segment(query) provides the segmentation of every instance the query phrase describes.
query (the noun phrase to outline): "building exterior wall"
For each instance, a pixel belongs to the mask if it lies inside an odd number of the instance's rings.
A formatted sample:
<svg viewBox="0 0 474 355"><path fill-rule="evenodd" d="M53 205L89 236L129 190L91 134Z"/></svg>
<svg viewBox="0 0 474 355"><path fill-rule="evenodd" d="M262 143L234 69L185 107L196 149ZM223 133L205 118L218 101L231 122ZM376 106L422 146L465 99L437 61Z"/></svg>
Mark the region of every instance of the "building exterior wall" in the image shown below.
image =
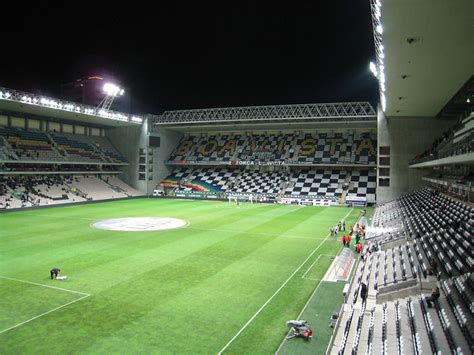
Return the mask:
<svg viewBox="0 0 474 355"><path fill-rule="evenodd" d="M379 186L379 171L377 175L377 202L380 203L390 200L404 194L425 186L426 184L421 178L430 172L427 170L409 168L410 161L418 154L430 147L434 140L440 136L447 129L455 123L453 121L441 120L429 117L386 117L380 109L378 111L378 123L377 142L379 152L381 146L390 146L390 163L389 186Z"/></svg>

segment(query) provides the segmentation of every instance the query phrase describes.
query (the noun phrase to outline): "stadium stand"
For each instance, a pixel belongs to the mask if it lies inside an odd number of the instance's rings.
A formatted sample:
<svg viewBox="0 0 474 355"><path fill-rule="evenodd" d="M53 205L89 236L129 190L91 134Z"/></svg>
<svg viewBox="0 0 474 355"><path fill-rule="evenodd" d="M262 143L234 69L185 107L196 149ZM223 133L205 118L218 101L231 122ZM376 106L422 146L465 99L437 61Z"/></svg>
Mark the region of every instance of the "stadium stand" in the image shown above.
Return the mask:
<svg viewBox="0 0 474 355"><path fill-rule="evenodd" d="M474 241L473 237L474 209L470 206L429 188L423 188L377 207L373 220L374 227L390 228L397 225L399 232L377 235L367 241L367 247L357 267L346 302L341 309L341 320L330 348L330 354L383 353L441 353L468 354L474 352L474 273ZM430 287L439 286L441 294L432 307L424 299L431 294ZM362 282L368 286L368 299L364 301L359 297ZM378 242L381 246L380 250L369 253L371 244Z"/></svg>
<svg viewBox="0 0 474 355"><path fill-rule="evenodd" d="M288 197L292 196L338 198L345 193L349 197L354 196L366 198L369 203L375 202L375 171L369 170L331 170L327 169L303 170L291 173L286 171L276 172L253 170L221 168L190 168L179 168L161 182L161 186L174 189L178 191L219 192L250 194L279 195Z"/></svg>
<svg viewBox="0 0 474 355"><path fill-rule="evenodd" d="M376 137L374 133L356 131L355 133L347 132L311 133L271 134L239 134L231 135L227 134L206 136L185 136L171 155L168 163L173 164L185 161L191 164L195 162L202 163L214 163L234 161L250 161L283 162L296 165L327 164L353 164L376 165Z"/></svg>
<svg viewBox="0 0 474 355"><path fill-rule="evenodd" d="M31 175L27 176L15 175L17 176L0 177L0 208L7 209L37 206L41 206L77 202L97 200L103 200L144 195L137 190L130 187L115 176L102 175L98 176L88 175Z"/></svg>
<svg viewBox="0 0 474 355"><path fill-rule="evenodd" d="M474 152L474 112L470 112L470 114L462 118L452 127L448 130L444 132L442 136L438 138L432 143L431 147L415 157L410 164L415 164L428 161Z"/></svg>
<svg viewBox="0 0 474 355"><path fill-rule="evenodd" d="M6 161L36 161L69 162L112 163L125 163L123 156L117 151L106 137L97 137L51 132L45 132L8 127L0 127L0 159Z"/></svg>
<svg viewBox="0 0 474 355"><path fill-rule="evenodd" d="M56 150L47 133L36 131L32 131L8 127L0 127L0 135L2 135L4 144L2 148L5 158L12 160L41 160L62 161L64 158L57 149Z"/></svg>

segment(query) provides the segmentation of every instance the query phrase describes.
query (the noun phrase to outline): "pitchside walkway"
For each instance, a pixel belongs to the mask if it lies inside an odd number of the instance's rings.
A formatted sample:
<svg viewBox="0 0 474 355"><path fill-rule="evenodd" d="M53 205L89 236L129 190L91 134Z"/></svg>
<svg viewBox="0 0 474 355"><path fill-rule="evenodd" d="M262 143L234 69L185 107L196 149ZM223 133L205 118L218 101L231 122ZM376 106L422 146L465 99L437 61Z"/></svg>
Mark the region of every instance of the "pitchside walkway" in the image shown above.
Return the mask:
<svg viewBox="0 0 474 355"><path fill-rule="evenodd" d="M326 351L334 330L332 322L333 315L338 315L341 307L350 295L343 296L344 289L348 281L356 275L354 267L357 263L357 259L354 258L355 254L348 248L343 248L326 273L323 278L317 285L313 293L297 318L307 320L313 331L313 337L309 342L302 339L294 338L288 340L284 339L277 350L275 354L324 354ZM367 323L363 325L364 332L367 327ZM347 316L346 311L341 316Z"/></svg>

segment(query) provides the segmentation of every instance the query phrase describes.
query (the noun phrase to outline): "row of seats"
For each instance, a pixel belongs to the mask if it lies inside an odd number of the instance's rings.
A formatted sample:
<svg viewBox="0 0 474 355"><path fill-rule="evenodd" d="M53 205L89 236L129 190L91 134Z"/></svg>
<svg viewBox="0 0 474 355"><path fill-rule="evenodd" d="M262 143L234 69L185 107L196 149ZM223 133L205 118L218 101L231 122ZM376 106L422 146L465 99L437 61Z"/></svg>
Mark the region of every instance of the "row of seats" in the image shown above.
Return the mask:
<svg viewBox="0 0 474 355"><path fill-rule="evenodd" d="M96 137L62 133L50 132L48 133L39 131L8 127L0 127L0 135L1 155L4 160L27 160L50 161L67 161L96 163L100 162L117 163L124 163L126 159L117 151L106 137Z"/></svg>
<svg viewBox="0 0 474 355"><path fill-rule="evenodd" d="M344 305L339 325L330 354L413 354L434 353L471 354L474 349L474 326L472 306L472 297L467 304L454 284L460 283L459 277L442 281L441 296L434 304L434 308L429 308L424 299L429 293L423 293L417 296L405 297L379 304L364 302ZM472 274L463 276L472 281ZM473 289L469 287L468 291L472 293ZM464 285L464 290L469 286Z"/></svg>
<svg viewBox="0 0 474 355"><path fill-rule="evenodd" d="M8 209L25 207L51 205L94 200L102 200L145 195L122 181L116 176L76 175L56 175L34 176L28 176L18 176L2 177L0 180L0 208Z"/></svg>
<svg viewBox="0 0 474 355"><path fill-rule="evenodd" d="M162 186L175 187L179 189L200 190L200 182L204 182L208 186L213 187L213 191L222 192L265 194L283 194L287 196L301 196L308 197L312 196L333 197L340 197L343 191L347 191L347 197L366 197L368 202L375 202L376 178L375 171L369 170L332 170L328 169L306 170L291 172L266 172L225 168L221 169L217 168L181 168L176 170L162 182Z"/></svg>
<svg viewBox="0 0 474 355"><path fill-rule="evenodd" d="M446 131L431 144L431 146L422 153L417 155L410 163L414 164L446 157L469 153L474 151L474 111L467 116L461 119L452 127Z"/></svg>
<svg viewBox="0 0 474 355"><path fill-rule="evenodd" d="M345 303L341 311L340 322L332 343L331 354L406 353L439 353L470 354L474 352L474 265L473 210L471 206L459 202L431 189L422 189L377 207L373 220L377 230L396 228L394 232L383 233L367 240L367 250L374 241L382 247L371 253L364 251L358 265ZM430 308L424 299L433 285L438 285L442 295L433 303L435 308ZM363 282L367 286L368 299L362 300L360 295ZM387 298L394 301L384 302Z"/></svg>
<svg viewBox="0 0 474 355"><path fill-rule="evenodd" d="M376 134L372 132L355 132L307 133L275 134L247 134L199 136L185 136L171 155L170 162L178 161L197 162L219 162L236 160L249 161L283 161L287 163L300 164L376 164Z"/></svg>

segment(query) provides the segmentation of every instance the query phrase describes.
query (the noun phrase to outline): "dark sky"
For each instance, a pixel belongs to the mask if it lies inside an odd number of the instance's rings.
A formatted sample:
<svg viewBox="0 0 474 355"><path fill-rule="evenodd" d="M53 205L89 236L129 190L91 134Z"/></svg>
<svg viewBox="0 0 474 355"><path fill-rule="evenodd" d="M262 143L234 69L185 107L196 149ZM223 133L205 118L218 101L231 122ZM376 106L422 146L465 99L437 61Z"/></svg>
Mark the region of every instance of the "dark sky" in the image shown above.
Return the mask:
<svg viewBox="0 0 474 355"><path fill-rule="evenodd" d="M374 57L369 1L334 0L330 1L288 1L282 6L279 2L245 1L221 1L221 5L199 1L172 1L108 3L78 1L70 2L37 1L31 5L22 4L3 12L1 30L0 86L59 97L61 84L89 75L108 73L113 75L126 87L130 88L132 111L156 113L174 109L256 105L368 100L375 104L377 97L377 82L368 69L368 64Z"/></svg>

